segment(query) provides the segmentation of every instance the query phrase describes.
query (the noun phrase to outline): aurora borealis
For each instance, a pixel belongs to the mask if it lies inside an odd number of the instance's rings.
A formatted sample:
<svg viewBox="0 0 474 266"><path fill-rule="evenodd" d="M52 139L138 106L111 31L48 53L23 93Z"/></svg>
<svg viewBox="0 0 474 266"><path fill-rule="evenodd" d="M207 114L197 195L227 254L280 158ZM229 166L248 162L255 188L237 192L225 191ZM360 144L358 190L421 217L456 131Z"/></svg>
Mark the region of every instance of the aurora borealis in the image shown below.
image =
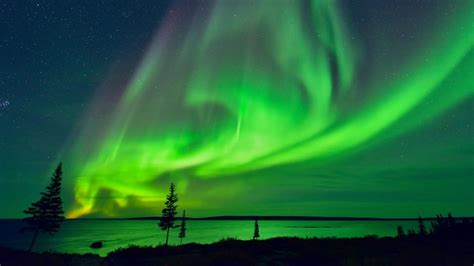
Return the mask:
<svg viewBox="0 0 474 266"><path fill-rule="evenodd" d="M69 217L95 216L100 217L157 215L170 181L176 182L181 205L192 216L232 214L406 217L452 211L458 215L474 215L474 195L470 189L474 184L474 132L473 128L474 64L474 29L472 16L474 5L472 1L439 1L376 3L372 1L239 1L175 1L162 7L158 15L145 17L157 25L146 30L137 25L128 34L140 32L150 38L141 42L143 49L131 49L131 45L122 44L120 62L105 65L91 93L81 98L69 97L70 104L79 98L83 104L73 108L78 114L69 124L69 135L49 141L60 146L51 160L36 169L46 173L60 160L65 163L66 189L72 196L68 201ZM0 110L2 120L9 119L15 104L7 95L0 95L10 103ZM16 137L13 130L1 136L3 140ZM70 86L71 80L64 78L59 87ZM1 178L16 170L0 170ZM5 215L15 215L17 211L7 211ZM21 168L21 160L13 164ZM24 161L29 156L17 156ZM112 41L105 46L115 46ZM38 182L38 192L43 186Z"/></svg>

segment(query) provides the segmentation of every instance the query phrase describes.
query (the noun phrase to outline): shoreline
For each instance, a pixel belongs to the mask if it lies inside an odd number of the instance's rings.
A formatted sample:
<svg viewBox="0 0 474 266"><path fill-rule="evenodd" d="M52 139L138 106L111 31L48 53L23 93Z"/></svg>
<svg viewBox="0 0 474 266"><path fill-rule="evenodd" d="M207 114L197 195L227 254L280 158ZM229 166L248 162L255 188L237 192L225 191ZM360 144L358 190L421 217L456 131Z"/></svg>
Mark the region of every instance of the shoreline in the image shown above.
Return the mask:
<svg viewBox="0 0 474 266"><path fill-rule="evenodd" d="M131 246L113 251L102 257L95 254L81 254L46 252L37 253L0 247L0 262L5 265L80 265L224 265L276 265L312 265L316 264L331 265L457 265L470 265L474 259L474 242L469 239L440 239L429 237L406 236L402 237L382 237L368 236L363 238L306 238L286 237L274 238L263 240L246 240L226 239L209 244L203 244L189 243L177 246Z"/></svg>

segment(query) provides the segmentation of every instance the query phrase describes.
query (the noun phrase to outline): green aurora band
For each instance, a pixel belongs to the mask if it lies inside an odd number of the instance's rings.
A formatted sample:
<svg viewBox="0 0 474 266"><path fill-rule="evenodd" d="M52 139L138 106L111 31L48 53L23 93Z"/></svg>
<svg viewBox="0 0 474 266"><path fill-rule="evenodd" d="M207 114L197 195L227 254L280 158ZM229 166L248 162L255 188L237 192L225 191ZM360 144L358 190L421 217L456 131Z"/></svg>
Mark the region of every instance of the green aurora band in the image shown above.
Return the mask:
<svg viewBox="0 0 474 266"><path fill-rule="evenodd" d="M99 113L100 107L108 104L106 97L96 99L68 155L77 176L75 187L75 206L68 216L77 217L93 213L115 216L118 209L130 207L130 200L141 206L159 206L170 180L177 181L180 197L186 200L191 180L208 180L212 191L212 182L269 168L308 161L323 164L362 150L374 143L385 142L416 127L473 96L474 78L460 78L474 69L472 13L474 2L470 2L454 16L442 17L425 33L427 37L417 44L416 54L399 63L398 72L371 78L370 82L362 82L358 77L363 71L360 66L366 53L364 45L344 15L344 11L335 1L316 0L307 2L282 1L276 6L269 1L216 1L210 11L193 10L193 16L185 16L178 11L170 13L160 24L160 28L129 83L123 88L101 88L114 91L119 99L108 113ZM183 203L189 208L200 208L199 199L189 199ZM440 101L425 104L435 94ZM245 191L244 187L232 187L227 190ZM221 191L223 198L229 192Z"/></svg>

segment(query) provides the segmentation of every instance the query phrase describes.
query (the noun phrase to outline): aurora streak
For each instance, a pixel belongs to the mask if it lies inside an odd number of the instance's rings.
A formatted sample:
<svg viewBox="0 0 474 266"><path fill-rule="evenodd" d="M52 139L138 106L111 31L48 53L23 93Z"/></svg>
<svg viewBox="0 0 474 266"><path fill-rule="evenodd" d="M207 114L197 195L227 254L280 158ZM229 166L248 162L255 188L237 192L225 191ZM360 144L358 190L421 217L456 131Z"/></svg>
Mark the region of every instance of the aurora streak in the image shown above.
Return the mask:
<svg viewBox="0 0 474 266"><path fill-rule="evenodd" d="M91 106L67 154L68 161L72 162L71 172L75 173L75 207L69 214L70 218L95 213L116 217L118 209L129 207L131 199L147 207L162 199L169 179L177 182L179 194L186 206L199 209L203 203L188 194L192 180L206 180L209 191L213 190L212 184L233 176L259 178L251 174L275 167L308 162L317 166L336 161L394 139L424 125L447 110L472 99L474 92L474 78L465 78L474 68L472 12L474 3L467 1L454 16L444 16L433 22L434 26L423 30L425 36L417 44L416 53L397 62L396 71L380 74L375 66L368 67L364 58L383 51L365 49L366 45L339 2L320 0L301 2L281 0L278 5L271 5L271 1L216 1L210 9L200 9L198 3L184 11L180 2L161 23L155 37L127 84L117 85L104 82ZM245 187L236 185L229 190L245 191ZM228 192L222 190L222 198L231 197ZM118 100L111 103L110 94ZM105 190L107 197L99 202Z"/></svg>

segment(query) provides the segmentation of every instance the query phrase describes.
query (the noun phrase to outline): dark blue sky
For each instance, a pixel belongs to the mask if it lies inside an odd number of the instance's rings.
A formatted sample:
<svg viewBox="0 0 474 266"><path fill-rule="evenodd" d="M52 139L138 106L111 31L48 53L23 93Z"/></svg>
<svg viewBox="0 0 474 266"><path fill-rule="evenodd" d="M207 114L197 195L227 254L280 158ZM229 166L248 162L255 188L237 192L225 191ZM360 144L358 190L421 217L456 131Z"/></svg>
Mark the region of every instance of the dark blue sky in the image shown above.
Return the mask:
<svg viewBox="0 0 474 266"><path fill-rule="evenodd" d="M38 189L48 179L51 165L76 126L96 88L103 82L104 76L115 66L121 65L123 61L133 65L147 46L155 29L168 8L168 1L0 1L0 103L4 103L0 110L0 186L13 188L14 193L0 193L0 205L4 205L19 198L27 198L31 200L37 197Z"/></svg>

